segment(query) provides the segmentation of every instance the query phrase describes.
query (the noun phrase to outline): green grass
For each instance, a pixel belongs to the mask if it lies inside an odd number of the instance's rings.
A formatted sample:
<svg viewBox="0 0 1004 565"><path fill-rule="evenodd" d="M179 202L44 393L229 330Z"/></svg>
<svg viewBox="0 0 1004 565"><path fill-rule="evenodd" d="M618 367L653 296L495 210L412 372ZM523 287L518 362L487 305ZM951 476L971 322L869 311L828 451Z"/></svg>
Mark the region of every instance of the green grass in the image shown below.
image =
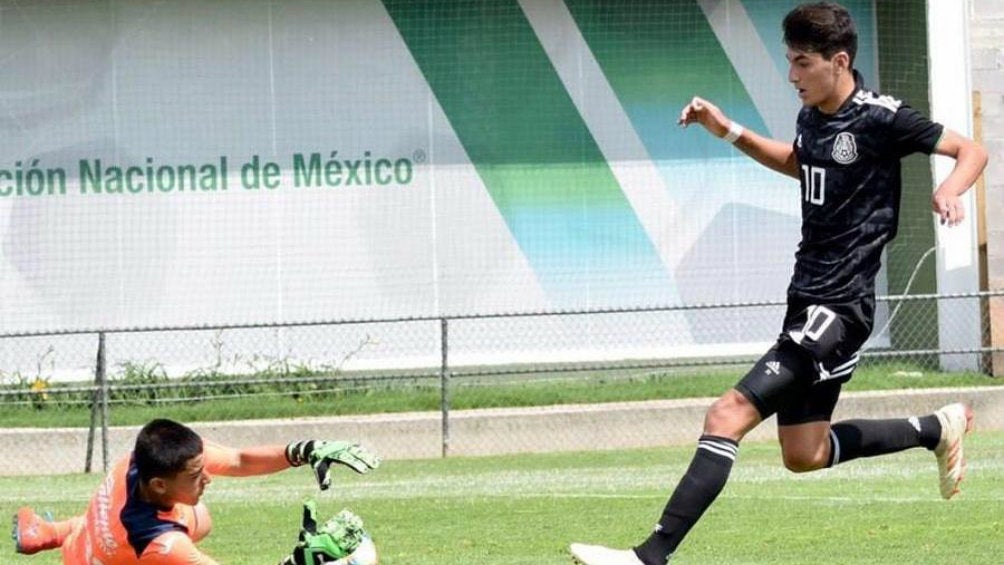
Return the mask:
<svg viewBox="0 0 1004 565"><path fill-rule="evenodd" d="M224 565L274 564L290 548L298 527L300 499L315 495L322 513L334 513L346 505L362 515L380 548L384 565L568 565L567 543L577 541L626 546L643 539L660 513L670 491L690 460L693 447L663 449L388 462L367 477L344 472L331 492L315 493L309 472L295 469L267 477L240 479L216 478L204 499L213 511L215 531L201 546ZM848 565L1001 565L1004 542L1004 432L977 432L968 439L969 475L962 494L949 503L939 499L933 456L920 449L881 458L854 461L827 471L794 476L783 469L776 443L746 443L741 447L739 460L726 489L674 558L673 565L801 565L821 563ZM58 516L81 512L99 481L99 476L0 478L0 510L10 514L21 503L55 510ZM1 560L5 564L57 565L59 557L54 552L29 558L14 556L10 544Z"/></svg>
<svg viewBox="0 0 1004 565"><path fill-rule="evenodd" d="M533 374L529 375L457 378L452 382L451 409L535 406L574 403L587 403L718 396L734 384L749 367L741 366L682 371L624 370ZM111 404L111 425L140 425L156 417L167 417L186 422L275 418L439 410L441 399L438 379L392 385L383 384L311 395L302 393L294 397L264 390L256 394L234 394L232 398L170 402L131 401ZM994 379L978 373L954 373L922 372L908 365L874 364L859 369L844 390L885 390L915 388L1004 385L1004 379ZM0 403L0 427L84 427L90 424L90 410L87 405L61 406L55 402L57 395L51 394L50 400L38 403L38 407Z"/></svg>

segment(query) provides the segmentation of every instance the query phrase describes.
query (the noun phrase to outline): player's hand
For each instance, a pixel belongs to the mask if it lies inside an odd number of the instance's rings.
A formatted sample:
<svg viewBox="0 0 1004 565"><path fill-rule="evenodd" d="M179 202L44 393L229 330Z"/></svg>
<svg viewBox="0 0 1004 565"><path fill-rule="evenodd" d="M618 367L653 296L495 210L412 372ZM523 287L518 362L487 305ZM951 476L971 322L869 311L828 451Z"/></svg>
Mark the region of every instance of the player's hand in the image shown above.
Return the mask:
<svg viewBox="0 0 1004 565"><path fill-rule="evenodd" d="M331 483L331 465L338 464L346 466L358 473L362 474L378 467L380 463L379 457L357 444L343 441L329 441L309 440L289 444L286 449L286 455L291 465L298 466L307 463L312 467L321 490L327 490Z"/></svg>
<svg viewBox="0 0 1004 565"><path fill-rule="evenodd" d="M946 190L945 191L938 189L932 196L932 210L938 216L942 225L954 226L960 224L965 217L965 212L964 207L960 198Z"/></svg>
<svg viewBox="0 0 1004 565"><path fill-rule="evenodd" d="M302 524L297 543L292 553L281 561L279 565L321 565L335 563L349 555L358 548L366 535L361 518L346 509L331 519L319 526L316 517L316 506L315 501L309 500L304 503Z"/></svg>
<svg viewBox="0 0 1004 565"><path fill-rule="evenodd" d="M719 108L713 104L699 97L694 97L682 110L678 122L679 126L686 127L692 123L698 123L705 127L710 133L718 137L723 137L728 131L731 122Z"/></svg>

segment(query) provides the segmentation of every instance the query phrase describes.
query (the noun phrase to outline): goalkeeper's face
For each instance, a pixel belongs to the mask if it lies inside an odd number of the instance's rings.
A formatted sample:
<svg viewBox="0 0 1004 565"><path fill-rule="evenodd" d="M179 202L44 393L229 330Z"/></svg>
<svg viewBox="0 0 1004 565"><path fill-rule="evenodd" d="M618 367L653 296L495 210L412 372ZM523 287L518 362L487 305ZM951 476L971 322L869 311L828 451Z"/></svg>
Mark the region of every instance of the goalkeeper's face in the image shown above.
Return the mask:
<svg viewBox="0 0 1004 565"><path fill-rule="evenodd" d="M205 470L204 455L200 454L188 460L184 468L172 477L163 480L164 489L163 496L165 502L174 503L180 503L194 506L199 500L203 493L205 488L212 480Z"/></svg>

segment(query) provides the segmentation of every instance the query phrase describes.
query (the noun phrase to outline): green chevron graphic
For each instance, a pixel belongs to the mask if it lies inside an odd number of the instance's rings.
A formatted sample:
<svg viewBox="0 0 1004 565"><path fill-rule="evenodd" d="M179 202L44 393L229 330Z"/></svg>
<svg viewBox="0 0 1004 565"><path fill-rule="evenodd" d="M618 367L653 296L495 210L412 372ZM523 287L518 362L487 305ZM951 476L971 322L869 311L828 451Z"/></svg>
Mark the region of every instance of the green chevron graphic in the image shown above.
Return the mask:
<svg viewBox="0 0 1004 565"><path fill-rule="evenodd" d="M575 294L622 302L630 296L623 289L646 285L645 293L658 292L668 300L674 293L671 280L606 162L515 0L487 4L457 0L385 0L385 5L487 189L552 302L562 307Z"/></svg>

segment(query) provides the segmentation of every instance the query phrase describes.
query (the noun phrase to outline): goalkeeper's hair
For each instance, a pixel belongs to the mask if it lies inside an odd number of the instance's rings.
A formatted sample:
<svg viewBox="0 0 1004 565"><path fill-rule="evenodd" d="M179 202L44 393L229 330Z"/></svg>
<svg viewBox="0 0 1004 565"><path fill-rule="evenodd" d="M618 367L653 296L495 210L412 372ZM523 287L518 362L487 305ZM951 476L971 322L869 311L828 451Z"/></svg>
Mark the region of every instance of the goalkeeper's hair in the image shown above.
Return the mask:
<svg viewBox="0 0 1004 565"><path fill-rule="evenodd" d="M855 24L847 9L838 4L830 2L817 2L798 6L789 12L783 20L784 43L793 49L821 54L825 60L830 60L837 53L842 51L848 53L850 66L853 67L858 45L858 36Z"/></svg>
<svg viewBox="0 0 1004 565"><path fill-rule="evenodd" d="M133 453L134 461L140 480L145 483L155 478L170 478L184 470L189 461L203 452L203 440L196 432L184 425L168 419L155 419L145 425L137 436Z"/></svg>

